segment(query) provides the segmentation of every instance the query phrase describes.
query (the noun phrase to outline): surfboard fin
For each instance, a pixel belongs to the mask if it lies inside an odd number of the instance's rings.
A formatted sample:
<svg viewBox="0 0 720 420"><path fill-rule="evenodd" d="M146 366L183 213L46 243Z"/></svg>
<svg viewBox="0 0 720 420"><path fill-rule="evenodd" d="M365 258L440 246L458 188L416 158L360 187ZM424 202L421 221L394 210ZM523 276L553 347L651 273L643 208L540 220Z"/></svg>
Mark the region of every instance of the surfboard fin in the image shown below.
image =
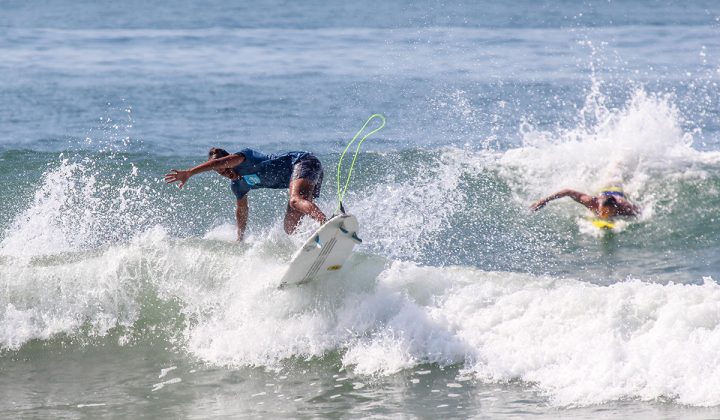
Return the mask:
<svg viewBox="0 0 720 420"><path fill-rule="evenodd" d="M362 243L362 239L361 239L358 237L356 232L355 232L351 235L351 239L357 243Z"/></svg>
<svg viewBox="0 0 720 420"><path fill-rule="evenodd" d="M352 240L357 243L362 243L362 239L361 239L357 236L357 232L353 232L352 234L345 228L344 224L341 224L338 228L343 234L348 235L349 235Z"/></svg>

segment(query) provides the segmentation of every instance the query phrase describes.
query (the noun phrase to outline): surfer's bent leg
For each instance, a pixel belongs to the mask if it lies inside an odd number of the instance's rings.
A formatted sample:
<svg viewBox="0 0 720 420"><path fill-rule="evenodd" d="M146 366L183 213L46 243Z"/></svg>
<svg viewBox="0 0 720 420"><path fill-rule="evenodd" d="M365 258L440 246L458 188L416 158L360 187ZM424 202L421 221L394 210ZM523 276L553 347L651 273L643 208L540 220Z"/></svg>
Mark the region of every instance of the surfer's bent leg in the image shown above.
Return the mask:
<svg viewBox="0 0 720 420"><path fill-rule="evenodd" d="M295 230L302 216L307 215L311 217L320 223L324 223L326 219L325 215L313 201L313 198L318 198L323 177L323 172L322 167L318 159L313 156L309 156L296 164L294 168L289 187L289 199L284 226L286 232L291 234Z"/></svg>

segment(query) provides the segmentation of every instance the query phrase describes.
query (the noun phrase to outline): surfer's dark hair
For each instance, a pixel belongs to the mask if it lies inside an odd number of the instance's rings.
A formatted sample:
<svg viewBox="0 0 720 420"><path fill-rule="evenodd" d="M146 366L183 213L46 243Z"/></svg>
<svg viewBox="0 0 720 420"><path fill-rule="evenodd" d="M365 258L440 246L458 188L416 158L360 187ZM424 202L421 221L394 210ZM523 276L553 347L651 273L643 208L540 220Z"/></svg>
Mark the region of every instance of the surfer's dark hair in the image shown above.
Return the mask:
<svg viewBox="0 0 720 420"><path fill-rule="evenodd" d="M212 147L214 148L210 148L208 154L208 158L209 160L221 158L229 155L229 154L226 150L219 148Z"/></svg>
<svg viewBox="0 0 720 420"><path fill-rule="evenodd" d="M617 201L614 196L605 196L602 201L602 205L605 206L617 206Z"/></svg>

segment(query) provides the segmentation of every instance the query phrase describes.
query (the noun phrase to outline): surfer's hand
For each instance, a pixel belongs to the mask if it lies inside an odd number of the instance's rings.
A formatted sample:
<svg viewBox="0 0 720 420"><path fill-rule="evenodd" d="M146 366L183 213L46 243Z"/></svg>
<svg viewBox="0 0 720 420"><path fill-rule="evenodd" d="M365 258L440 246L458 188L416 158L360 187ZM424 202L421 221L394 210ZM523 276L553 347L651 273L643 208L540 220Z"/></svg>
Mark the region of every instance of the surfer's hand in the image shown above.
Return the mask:
<svg viewBox="0 0 720 420"><path fill-rule="evenodd" d="M530 206L530 209L533 211L537 211L544 207L546 205L546 201L542 200L538 200Z"/></svg>
<svg viewBox="0 0 720 420"><path fill-rule="evenodd" d="M178 182L178 188L182 188L190 177L191 176L190 171L188 171L173 169L169 173L165 175L164 179L166 183Z"/></svg>

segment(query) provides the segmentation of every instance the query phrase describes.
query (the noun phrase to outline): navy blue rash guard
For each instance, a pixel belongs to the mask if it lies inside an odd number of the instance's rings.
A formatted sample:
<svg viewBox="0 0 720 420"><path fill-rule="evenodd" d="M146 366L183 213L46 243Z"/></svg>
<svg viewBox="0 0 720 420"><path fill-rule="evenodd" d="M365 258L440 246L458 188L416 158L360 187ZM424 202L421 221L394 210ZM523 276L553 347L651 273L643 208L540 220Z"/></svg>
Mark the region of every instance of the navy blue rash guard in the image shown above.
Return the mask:
<svg viewBox="0 0 720 420"><path fill-rule="evenodd" d="M241 164L232 168L234 172L238 174L240 178L231 181L231 188L238 200L242 198L252 189L267 188L275 189L288 188L290 183L294 165L305 158L312 155L307 152L297 151L278 154L266 154L252 149L245 148L235 154L245 156L245 159Z"/></svg>

